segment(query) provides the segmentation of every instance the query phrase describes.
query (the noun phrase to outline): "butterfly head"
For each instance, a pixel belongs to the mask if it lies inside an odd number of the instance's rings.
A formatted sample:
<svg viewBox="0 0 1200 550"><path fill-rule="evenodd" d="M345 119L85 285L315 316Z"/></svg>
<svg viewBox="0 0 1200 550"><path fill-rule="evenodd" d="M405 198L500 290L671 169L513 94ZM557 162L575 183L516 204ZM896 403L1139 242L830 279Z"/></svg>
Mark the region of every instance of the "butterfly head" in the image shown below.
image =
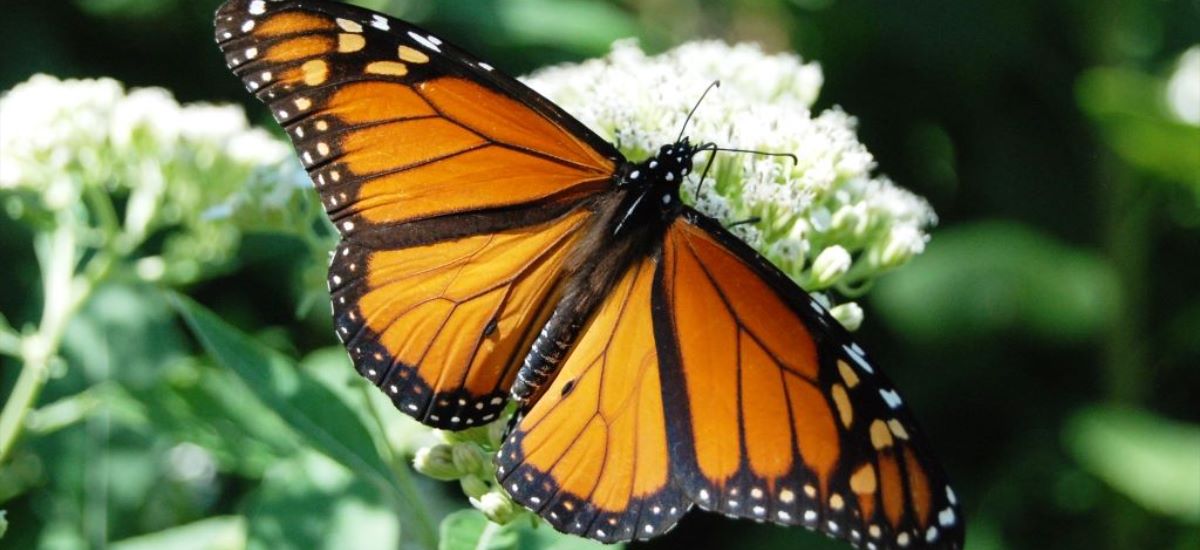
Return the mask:
<svg viewBox="0 0 1200 550"><path fill-rule="evenodd" d="M659 188L663 191L676 192L680 184L693 168L692 157L700 149L685 137L676 142L663 145L655 155L641 162L629 166L621 180L621 184L638 187L648 187Z"/></svg>

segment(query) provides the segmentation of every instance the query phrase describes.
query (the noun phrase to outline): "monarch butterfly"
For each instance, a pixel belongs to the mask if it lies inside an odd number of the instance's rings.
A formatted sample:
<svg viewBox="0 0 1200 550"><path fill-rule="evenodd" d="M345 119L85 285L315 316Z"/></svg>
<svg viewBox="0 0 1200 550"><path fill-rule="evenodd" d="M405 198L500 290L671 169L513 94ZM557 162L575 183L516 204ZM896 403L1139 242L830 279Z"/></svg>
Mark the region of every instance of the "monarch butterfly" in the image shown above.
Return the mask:
<svg viewBox="0 0 1200 550"><path fill-rule="evenodd" d="M961 548L965 530L955 495L900 397L859 346L824 308L719 223L680 202L679 187L691 170L693 154L718 148L681 138L635 163L546 98L448 42L407 22L352 6L317 0L229 0L216 13L216 35L229 67L270 110L291 138L340 237L328 273L335 327L358 372L390 397L398 409L429 426L456 431L497 420L511 398L519 409L495 461L498 480L514 500L542 516L558 530L606 542L651 538L671 529L692 506L733 516L807 527L866 548L919 547Z"/></svg>

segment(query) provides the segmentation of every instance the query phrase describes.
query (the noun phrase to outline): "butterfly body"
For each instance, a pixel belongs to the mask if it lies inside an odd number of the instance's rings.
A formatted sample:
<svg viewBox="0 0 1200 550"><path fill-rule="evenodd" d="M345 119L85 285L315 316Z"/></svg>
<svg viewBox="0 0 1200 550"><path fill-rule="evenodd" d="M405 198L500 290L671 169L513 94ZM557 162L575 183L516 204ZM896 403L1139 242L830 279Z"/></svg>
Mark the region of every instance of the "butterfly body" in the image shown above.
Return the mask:
<svg viewBox="0 0 1200 550"><path fill-rule="evenodd" d="M216 13L217 40L232 71L271 111L292 140L340 237L328 272L335 328L359 373L390 398L398 409L429 426L456 431L498 420L511 396L521 407L495 460L497 481L510 496L560 530L606 542L651 538L667 531L693 506L731 516L810 528L868 549L918 547L961 548L964 530L956 498L921 431L890 382L827 310L718 222L681 203L679 189L691 171L693 154L708 147L681 138L636 164L552 102L478 58L410 23L348 5L320 0L230 0Z"/></svg>

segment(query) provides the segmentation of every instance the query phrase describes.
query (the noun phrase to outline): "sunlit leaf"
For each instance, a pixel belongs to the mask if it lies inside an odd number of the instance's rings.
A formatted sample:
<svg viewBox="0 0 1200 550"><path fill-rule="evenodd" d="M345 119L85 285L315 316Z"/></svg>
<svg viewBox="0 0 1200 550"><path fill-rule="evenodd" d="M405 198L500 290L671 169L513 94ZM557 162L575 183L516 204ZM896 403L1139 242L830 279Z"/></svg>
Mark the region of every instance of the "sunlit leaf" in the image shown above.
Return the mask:
<svg viewBox="0 0 1200 550"><path fill-rule="evenodd" d="M246 527L244 518L240 516L215 516L206 519L156 532L111 543L108 547L112 550L238 550L246 547Z"/></svg>
<svg viewBox="0 0 1200 550"><path fill-rule="evenodd" d="M432 533L424 533L424 508L414 491L399 484L395 476L408 476L403 465L394 465L392 470L380 456L370 435L357 414L350 410L323 386L301 371L291 361L259 344L192 300L181 295L172 295L172 302L187 322L206 350L216 361L237 373L255 395L279 415L314 447L345 466L394 498L407 526L413 526L415 540L432 541Z"/></svg>
<svg viewBox="0 0 1200 550"><path fill-rule="evenodd" d="M505 550L517 548L518 539L513 524L502 526L488 521L479 510L465 509L450 514L441 522L439 550Z"/></svg>
<svg viewBox="0 0 1200 550"><path fill-rule="evenodd" d="M393 513L384 505L377 492L344 467L316 453L308 452L280 462L268 469L261 486L246 506L248 549L300 548L396 548L399 544L400 528Z"/></svg>
<svg viewBox="0 0 1200 550"><path fill-rule="evenodd" d="M1066 426L1064 433L1068 449L1085 469L1148 510L1195 524L1200 522L1200 426L1176 422L1147 412L1131 409L1095 407L1079 412Z"/></svg>

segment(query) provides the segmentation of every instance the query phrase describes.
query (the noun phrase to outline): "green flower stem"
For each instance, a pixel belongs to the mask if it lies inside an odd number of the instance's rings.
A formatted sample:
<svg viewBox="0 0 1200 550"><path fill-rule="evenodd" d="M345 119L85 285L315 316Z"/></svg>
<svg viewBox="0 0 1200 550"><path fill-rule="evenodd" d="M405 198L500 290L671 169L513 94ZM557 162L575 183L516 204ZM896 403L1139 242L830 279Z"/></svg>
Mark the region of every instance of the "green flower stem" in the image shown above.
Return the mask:
<svg viewBox="0 0 1200 550"><path fill-rule="evenodd" d="M42 317L38 329L20 341L19 352L23 365L13 390L0 414L0 465L4 462L24 429L26 419L41 392L49 373L50 366L55 359L69 321L99 283L110 271L115 259L111 254L101 251L88 262L83 275L77 276L75 270L78 257L77 219L72 211L60 211L54 231L37 236L35 247L41 271L44 296Z"/></svg>

